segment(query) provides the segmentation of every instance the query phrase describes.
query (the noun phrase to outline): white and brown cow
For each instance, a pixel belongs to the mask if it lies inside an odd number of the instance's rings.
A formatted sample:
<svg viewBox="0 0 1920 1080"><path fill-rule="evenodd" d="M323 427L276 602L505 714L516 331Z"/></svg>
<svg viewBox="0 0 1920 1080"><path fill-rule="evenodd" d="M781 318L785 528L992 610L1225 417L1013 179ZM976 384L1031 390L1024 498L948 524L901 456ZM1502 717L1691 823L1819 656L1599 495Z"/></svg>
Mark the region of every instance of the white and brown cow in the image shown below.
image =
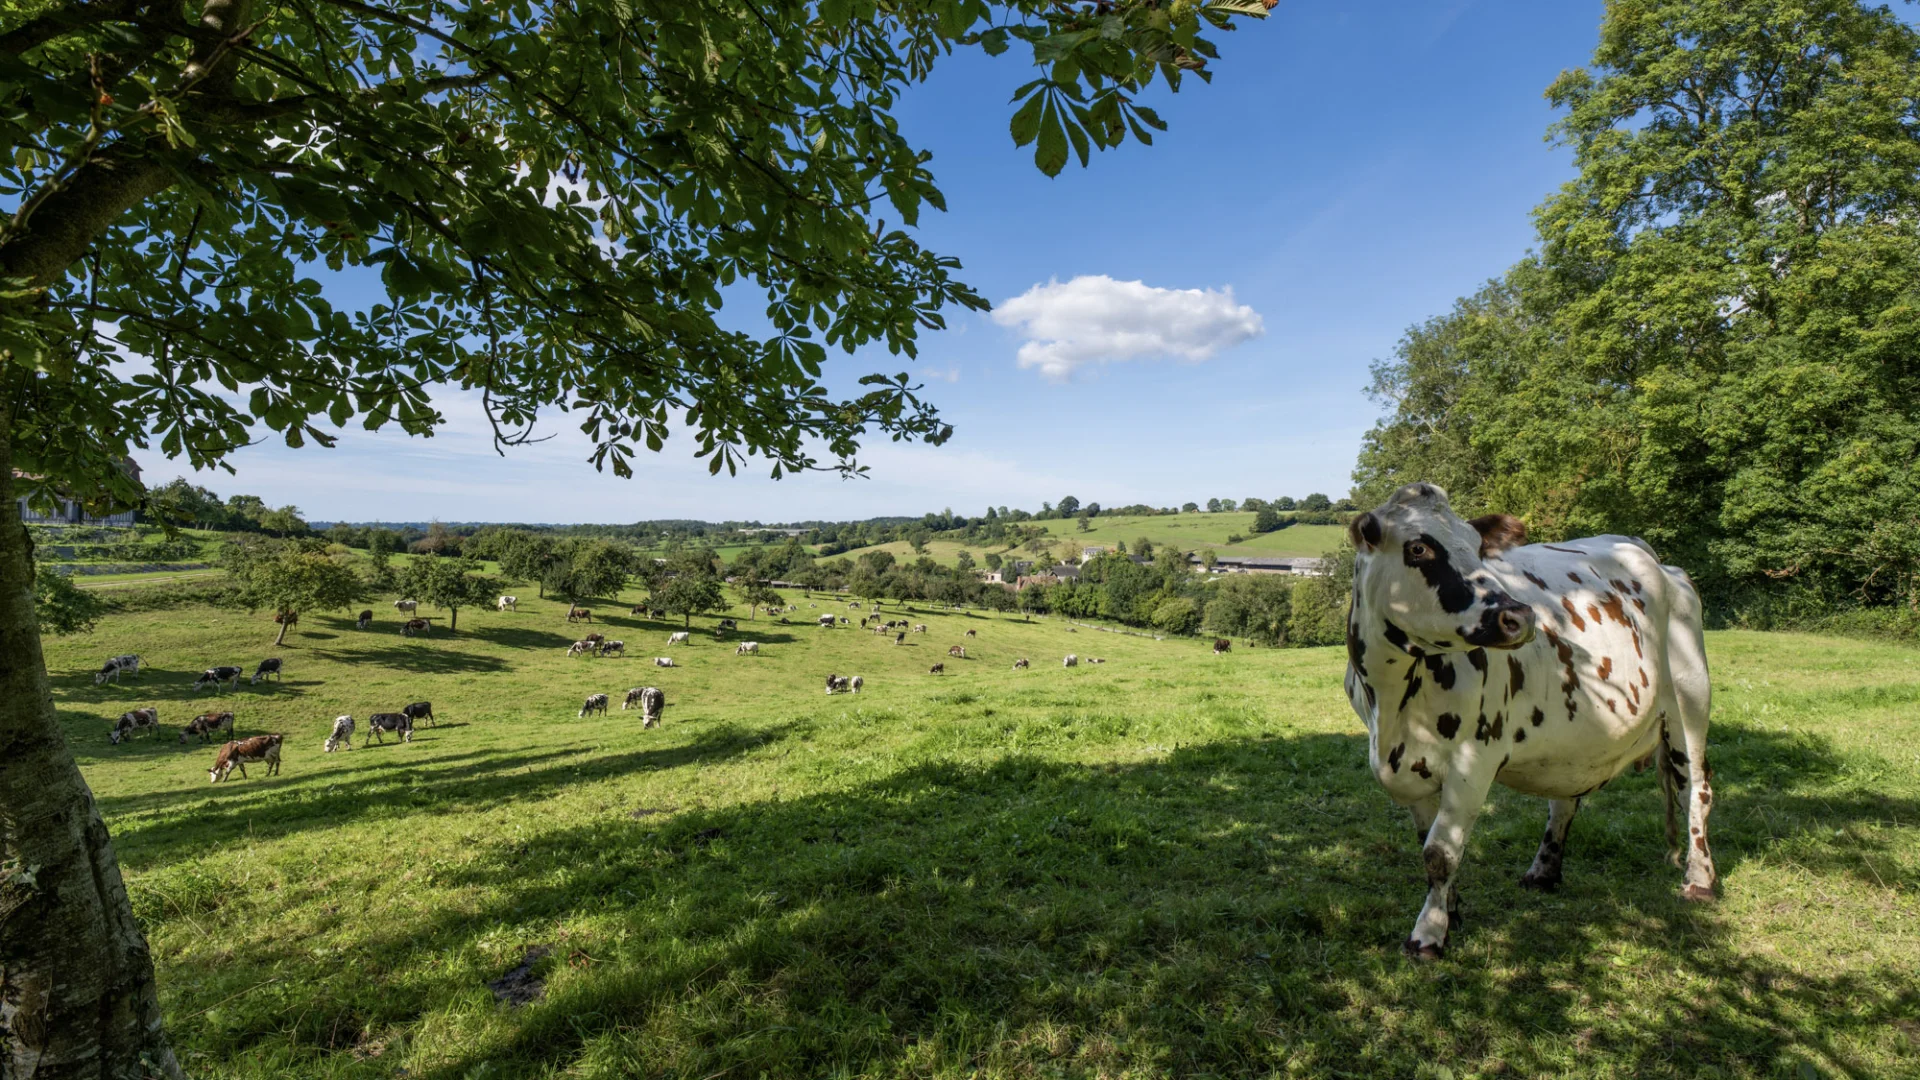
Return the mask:
<svg viewBox="0 0 1920 1080"><path fill-rule="evenodd" d="M157 708L147 707L129 711L118 717L109 733L109 744L116 745L129 738L136 732L156 730L158 721Z"/></svg>
<svg viewBox="0 0 1920 1080"><path fill-rule="evenodd" d="M1429 894L1403 949L1421 960L1442 956L1459 908L1456 878L1467 839L1493 783L1550 800L1547 831L1522 886L1551 890L1558 884L1569 825L1582 800L1645 756L1657 756L1667 800L1669 843L1678 845L1676 818L1682 798L1688 820L1687 845L1674 853L1685 870L1683 898L1710 901L1717 881L1705 832L1712 799L1705 748L1710 698L1699 598L1684 570L1662 565L1643 540L1615 535L1524 546L1525 525L1503 514L1465 521L1453 512L1443 489L1415 483L1349 524L1357 555L1347 638L1349 699L1369 730L1370 766L1392 799L1410 808L1422 839Z"/></svg>
<svg viewBox="0 0 1920 1080"><path fill-rule="evenodd" d="M267 762L267 776L279 775L283 734L269 734L226 743L217 752L216 760L210 772L210 781L217 782L225 780L237 766L242 776L246 778L245 763Z"/></svg>
<svg viewBox="0 0 1920 1080"><path fill-rule="evenodd" d="M137 677L141 661L140 656L133 654L124 654L107 659L94 677L94 684L99 685L110 680L117 685L120 677L124 674L130 677Z"/></svg>
<svg viewBox="0 0 1920 1080"><path fill-rule="evenodd" d="M401 633L405 637L410 637L416 633L425 634L430 633L430 620L425 618L415 618L407 620L403 625Z"/></svg>
<svg viewBox="0 0 1920 1080"><path fill-rule="evenodd" d="M188 723L179 734L179 742L183 744L189 741L190 737L198 735L203 743L211 743L213 734L224 733L226 740L232 740L235 716L231 711L201 713Z"/></svg>

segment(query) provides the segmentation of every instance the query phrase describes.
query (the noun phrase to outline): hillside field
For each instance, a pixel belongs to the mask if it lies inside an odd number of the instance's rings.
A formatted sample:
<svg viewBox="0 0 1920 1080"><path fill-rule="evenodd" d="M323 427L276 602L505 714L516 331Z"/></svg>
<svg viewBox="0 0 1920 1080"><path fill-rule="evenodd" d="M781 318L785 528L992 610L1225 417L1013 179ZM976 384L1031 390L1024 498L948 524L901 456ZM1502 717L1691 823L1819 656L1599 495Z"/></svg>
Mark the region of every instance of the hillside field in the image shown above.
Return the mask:
<svg viewBox="0 0 1920 1080"><path fill-rule="evenodd" d="M663 644L677 626L612 615L596 627L628 643L629 659L567 659L561 606L523 598L519 613L463 612L461 633L403 640L384 601L374 630L314 615L287 642L285 682L193 696L195 671L264 658L275 629L265 616L195 608L108 617L92 634L47 641L63 728L107 819L153 949L169 1026L194 1077L1134 1077L1180 1076L1885 1077L1920 1075L1920 654L1899 645L1739 631L1710 634L1715 690L1713 839L1725 895L1717 906L1684 905L1665 855L1654 775L1627 776L1593 799L1576 823L1562 890L1538 895L1515 885L1541 834L1544 804L1495 789L1466 860L1465 925L1444 962L1415 967L1399 954L1425 889L1414 830L1366 773L1364 733L1342 696L1340 650L1205 651L1205 647L972 613L905 613L934 629L901 648L856 629L802 625L846 602L798 595L794 625L751 623L719 642L707 617L688 646ZM240 733L286 732L284 774L208 784L211 747L175 741L181 722L216 705L237 711ZM441 718L412 741L321 753L332 716L390 710L423 698ZM155 703L165 730L117 748L106 743L110 717ZM648 732L618 706L624 689L664 687L666 723ZM129 650L146 657L139 681L95 688L89 674L104 656ZM488 989L528 959L542 996L514 1008ZM866 677L859 697L823 694L828 671ZM575 718L587 692L613 695L606 717ZM1110 662L1063 670L1067 651ZM763 656L734 656L739 640L761 641Z"/></svg>
<svg viewBox="0 0 1920 1080"><path fill-rule="evenodd" d="M1342 525L1296 525L1264 535L1253 535L1254 513L1222 512L1137 517L1103 516L1090 519L1088 532L1080 532L1074 520L1052 520L1041 522L1051 534L1086 544L1111 546L1120 541L1132 546L1137 538L1144 535L1156 545L1173 544L1184 550L1199 550L1210 547L1220 553L1250 556L1319 556L1337 549L1345 533ZM1230 545L1226 539L1235 533L1246 537L1242 542Z"/></svg>

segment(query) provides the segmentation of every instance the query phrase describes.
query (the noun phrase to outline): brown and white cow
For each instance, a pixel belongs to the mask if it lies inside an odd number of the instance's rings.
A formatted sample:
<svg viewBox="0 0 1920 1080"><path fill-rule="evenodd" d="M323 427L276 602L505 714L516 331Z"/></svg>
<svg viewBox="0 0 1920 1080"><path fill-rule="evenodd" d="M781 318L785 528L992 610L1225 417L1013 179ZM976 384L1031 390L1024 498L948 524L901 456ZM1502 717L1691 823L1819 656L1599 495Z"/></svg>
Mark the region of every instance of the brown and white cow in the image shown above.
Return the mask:
<svg viewBox="0 0 1920 1080"><path fill-rule="evenodd" d="M1214 640L1212 647L1212 654L1216 656L1224 654L1231 650L1231 644L1230 640L1223 638L1218 638Z"/></svg>
<svg viewBox="0 0 1920 1080"><path fill-rule="evenodd" d="M1030 662L1028 658L1020 658L1015 661L1012 666L1013 670L1018 670L1030 668Z"/></svg>
<svg viewBox="0 0 1920 1080"><path fill-rule="evenodd" d="M945 669L944 662L932 664L929 670L929 674L938 675L943 674Z"/></svg>
<svg viewBox="0 0 1920 1080"><path fill-rule="evenodd" d="M125 712L116 720L109 733L109 744L116 745L129 738L136 732L156 730L158 720L157 707L146 707Z"/></svg>
<svg viewBox="0 0 1920 1080"><path fill-rule="evenodd" d="M566 617L567 622L584 621L592 623L592 613L590 609L575 607L570 607Z"/></svg>
<svg viewBox="0 0 1920 1080"><path fill-rule="evenodd" d="M1642 758L1657 756L1667 801L1669 844L1677 844L1680 801L1688 819L1687 844L1673 854L1685 870L1683 898L1710 901L1717 881L1705 832L1712 799L1705 751L1710 697L1699 597L1684 570L1662 565L1648 545L1635 537L1607 536L1524 546L1525 526L1513 517L1493 514L1466 522L1454 513L1442 488L1415 483L1349 524L1357 555L1348 630L1347 695L1369 731L1369 758L1375 775L1393 800L1410 808L1421 837L1430 892L1403 950L1421 960L1442 956L1460 907L1456 879L1469 834L1494 782L1549 800L1548 829L1522 886L1550 890L1558 884L1569 825L1581 801Z"/></svg>
<svg viewBox="0 0 1920 1080"><path fill-rule="evenodd" d="M949 648L947 655L952 658L958 658L962 659L966 658L966 652L964 647L960 645L954 645Z"/></svg>
<svg viewBox="0 0 1920 1080"><path fill-rule="evenodd" d="M235 721L234 713L229 711L203 713L193 719L184 727L179 736L179 742L183 744L189 741L190 736L198 735L203 743L211 743L214 733L224 733L227 740L231 740Z"/></svg>
<svg viewBox="0 0 1920 1080"><path fill-rule="evenodd" d="M237 766L244 779L247 775L245 768L247 762L267 762L267 776L279 775L283 734L269 734L226 743L219 750L210 773L210 780L215 783L225 780Z"/></svg>
<svg viewBox="0 0 1920 1080"><path fill-rule="evenodd" d="M430 620L423 618L414 618L406 621L402 627L402 635L409 637L416 633L426 634L430 633Z"/></svg>

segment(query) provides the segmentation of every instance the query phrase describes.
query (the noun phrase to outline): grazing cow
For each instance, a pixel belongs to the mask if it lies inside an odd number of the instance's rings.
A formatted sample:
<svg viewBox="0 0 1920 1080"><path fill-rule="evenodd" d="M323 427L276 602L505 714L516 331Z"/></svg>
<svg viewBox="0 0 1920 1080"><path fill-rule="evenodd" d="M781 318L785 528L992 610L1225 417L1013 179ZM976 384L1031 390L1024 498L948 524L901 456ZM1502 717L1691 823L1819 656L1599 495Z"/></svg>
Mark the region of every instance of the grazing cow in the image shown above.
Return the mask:
<svg viewBox="0 0 1920 1080"><path fill-rule="evenodd" d="M944 662L934 664L929 668L929 673L935 675L939 675L944 673Z"/></svg>
<svg viewBox="0 0 1920 1080"><path fill-rule="evenodd" d="M914 633L927 633L929 628L927 624L915 624L912 629Z"/></svg>
<svg viewBox="0 0 1920 1080"><path fill-rule="evenodd" d="M893 645L903 645L907 633L904 631L899 631L895 633Z"/></svg>
<svg viewBox="0 0 1920 1080"><path fill-rule="evenodd" d="M129 711L119 716L108 734L110 744L117 745L140 730L157 730L157 708L148 707Z"/></svg>
<svg viewBox="0 0 1920 1080"><path fill-rule="evenodd" d="M370 627L373 617L373 613L371 609L361 611L358 616L356 621L357 629L365 630Z"/></svg>
<svg viewBox="0 0 1920 1080"><path fill-rule="evenodd" d="M676 666L672 658L668 657L655 657L654 662L656 667L672 668Z"/></svg>
<svg viewBox="0 0 1920 1080"><path fill-rule="evenodd" d="M847 605L850 610L856 610L860 609L861 605L859 602L851 602Z"/></svg>
<svg viewBox="0 0 1920 1080"><path fill-rule="evenodd" d="M603 634L596 632L585 634L582 640L592 646L597 648L605 639Z"/></svg>
<svg viewBox="0 0 1920 1080"><path fill-rule="evenodd" d="M425 634L430 633L430 620L423 618L408 619L404 624L401 631L403 636L410 637L416 633Z"/></svg>
<svg viewBox="0 0 1920 1080"><path fill-rule="evenodd" d="M423 720L431 722L437 728L437 720L434 715L431 703L427 701L419 701L403 707L402 712L416 724Z"/></svg>
<svg viewBox="0 0 1920 1080"><path fill-rule="evenodd" d="M504 612L504 611L513 610L517 611L517 596L512 596L502 595L496 600L497 611Z"/></svg>
<svg viewBox="0 0 1920 1080"><path fill-rule="evenodd" d="M1063 667L1068 668L1078 667L1079 659L1076 654L1067 654L1064 658L1063 663Z"/></svg>
<svg viewBox="0 0 1920 1080"><path fill-rule="evenodd" d="M645 605L636 605L630 609L629 615L644 616L650 612Z"/></svg>
<svg viewBox="0 0 1920 1080"><path fill-rule="evenodd" d="M667 617L669 613L665 608L649 608L647 613L648 617L655 619L663 619Z"/></svg>
<svg viewBox="0 0 1920 1080"><path fill-rule="evenodd" d="M852 693L857 694L861 691L864 685L864 680L862 676L856 675L851 678L850 685L850 689Z"/></svg>
<svg viewBox="0 0 1920 1080"><path fill-rule="evenodd" d="M397 734L403 743L410 743L413 732L413 723L411 718L404 713L373 713L368 718L368 731L362 747L369 741L376 741L384 745L383 731Z"/></svg>
<svg viewBox="0 0 1920 1080"><path fill-rule="evenodd" d="M210 780L215 783L225 780L237 766L242 776L246 778L245 762L267 762L267 776L279 775L283 734L269 734L226 743L219 750L210 773Z"/></svg>
<svg viewBox="0 0 1920 1080"><path fill-rule="evenodd" d="M966 658L966 652L964 647L960 645L955 645L950 647L947 654L949 657L962 659Z"/></svg>
<svg viewBox="0 0 1920 1080"><path fill-rule="evenodd" d="M667 642L670 646L678 644L685 644L690 642L690 636L689 632L684 630L670 633L669 638Z"/></svg>
<svg viewBox="0 0 1920 1080"><path fill-rule="evenodd" d="M297 625L299 620L299 616L297 612L289 611L278 613L274 616L273 622L277 624L282 624L288 627L292 627Z"/></svg>
<svg viewBox="0 0 1920 1080"><path fill-rule="evenodd" d="M602 641L598 647L598 654L603 657L616 653L624 657L624 642L620 640Z"/></svg>
<svg viewBox="0 0 1920 1080"><path fill-rule="evenodd" d="M654 687L631 688L627 693L623 705L623 711L637 702L643 716L643 729L652 728L659 724L663 716L665 702L664 691Z"/></svg>
<svg viewBox="0 0 1920 1080"><path fill-rule="evenodd" d="M1428 897L1402 949L1419 960L1440 957L1460 916L1456 876L1476 817L1494 783L1549 800L1548 828L1522 886L1550 890L1559 883L1569 825L1584 798L1651 753L1657 761L1667 805L1668 838L1676 864L1684 867L1683 899L1711 901L1717 881L1705 831L1712 798L1706 748L1710 692L1702 632L1702 603L1684 570L1663 565L1643 540L1615 535L1524 546L1525 526L1497 513L1465 522L1453 512L1443 489L1423 483L1402 487L1387 503L1349 523L1357 559L1347 634L1349 700L1369 730L1369 761L1391 799L1409 807L1422 838ZM1689 829L1680 835L1676 818L1684 811Z"/></svg>
<svg viewBox="0 0 1920 1080"><path fill-rule="evenodd" d="M570 622L581 621L592 622L592 612L588 609L570 606L569 610L566 617L566 621Z"/></svg>
<svg viewBox="0 0 1920 1080"><path fill-rule="evenodd" d="M968 638L973 638L977 637L977 631L974 629L969 629L965 631L964 636Z"/></svg>
<svg viewBox="0 0 1920 1080"><path fill-rule="evenodd" d="M264 678L270 677L277 680L281 677L283 660L276 657L266 659L260 662L250 680L250 685L256 685Z"/></svg>
<svg viewBox="0 0 1920 1080"><path fill-rule="evenodd" d="M829 628L834 626L836 622L836 615L828 614L818 616L817 621L817 625L823 628Z"/></svg>
<svg viewBox="0 0 1920 1080"><path fill-rule="evenodd" d="M355 726L354 718L349 714L336 717L330 734L323 744L323 752L330 753L343 745L351 751L351 739Z"/></svg>
<svg viewBox="0 0 1920 1080"><path fill-rule="evenodd" d="M111 679L117 685L121 675L125 674L131 677L137 677L141 661L139 656L134 654L124 654L108 658L94 677L95 684L99 685Z"/></svg>
<svg viewBox="0 0 1920 1080"><path fill-rule="evenodd" d="M198 735L203 743L211 743L213 733L224 732L227 739L231 740L236 716L230 711L203 713L193 719L184 727L179 736L179 743L186 744L191 736Z"/></svg>
<svg viewBox="0 0 1920 1080"><path fill-rule="evenodd" d="M394 601L393 606L397 612L410 614L416 612L417 608L417 601L408 599Z"/></svg>
<svg viewBox="0 0 1920 1080"><path fill-rule="evenodd" d="M741 643L736 649L736 655L759 655L759 642L750 641Z"/></svg>
<svg viewBox="0 0 1920 1080"><path fill-rule="evenodd" d="M1088 657L1085 662L1087 663L1096 665L1105 663L1104 658L1092 657Z"/></svg>
<svg viewBox="0 0 1920 1080"><path fill-rule="evenodd" d="M231 689L237 689L237 681L245 673L243 668L234 666L221 666L204 670L192 686L197 691L205 686L216 686L223 682L229 684Z"/></svg>
<svg viewBox="0 0 1920 1080"><path fill-rule="evenodd" d="M578 715L583 718L594 712L605 714L608 707L608 695L604 693L598 693L587 697Z"/></svg>
<svg viewBox="0 0 1920 1080"><path fill-rule="evenodd" d="M851 620L844 615L838 617L839 625L851 625Z"/></svg>
<svg viewBox="0 0 1920 1080"><path fill-rule="evenodd" d="M730 618L723 618L718 623L716 629L716 633L729 630L737 630L737 620Z"/></svg>
<svg viewBox="0 0 1920 1080"><path fill-rule="evenodd" d="M1212 648L1212 654L1216 656L1229 652L1231 649L1231 644L1230 640L1223 638L1216 638L1213 643Z"/></svg>
<svg viewBox="0 0 1920 1080"><path fill-rule="evenodd" d="M1013 670L1018 670L1030 668L1030 663L1029 659L1024 657L1016 660L1013 664Z"/></svg>
<svg viewBox="0 0 1920 1080"><path fill-rule="evenodd" d="M572 643L568 648L566 656L570 658L581 655L593 655L594 643L586 640L580 640Z"/></svg>
<svg viewBox="0 0 1920 1080"><path fill-rule="evenodd" d="M851 681L849 677L830 673L826 678L826 694L831 695L837 692L845 692L851 689Z"/></svg>

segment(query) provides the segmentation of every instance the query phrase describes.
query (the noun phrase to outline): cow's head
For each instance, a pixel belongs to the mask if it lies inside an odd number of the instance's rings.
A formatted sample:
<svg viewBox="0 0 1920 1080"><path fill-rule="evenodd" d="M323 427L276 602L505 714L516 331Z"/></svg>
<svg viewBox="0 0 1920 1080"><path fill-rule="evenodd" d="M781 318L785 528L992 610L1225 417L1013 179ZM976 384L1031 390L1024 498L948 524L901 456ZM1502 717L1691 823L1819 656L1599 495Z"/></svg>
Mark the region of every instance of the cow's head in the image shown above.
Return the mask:
<svg viewBox="0 0 1920 1080"><path fill-rule="evenodd" d="M1348 528L1356 550L1355 601L1389 620L1388 637L1402 648L1416 647L1428 653L1483 647L1509 649L1524 645L1535 636L1532 608L1513 599L1486 570L1483 562L1525 541L1525 524L1507 515L1488 515L1467 522L1452 511L1445 491L1433 484L1417 483L1400 488L1384 505L1355 517Z"/></svg>

